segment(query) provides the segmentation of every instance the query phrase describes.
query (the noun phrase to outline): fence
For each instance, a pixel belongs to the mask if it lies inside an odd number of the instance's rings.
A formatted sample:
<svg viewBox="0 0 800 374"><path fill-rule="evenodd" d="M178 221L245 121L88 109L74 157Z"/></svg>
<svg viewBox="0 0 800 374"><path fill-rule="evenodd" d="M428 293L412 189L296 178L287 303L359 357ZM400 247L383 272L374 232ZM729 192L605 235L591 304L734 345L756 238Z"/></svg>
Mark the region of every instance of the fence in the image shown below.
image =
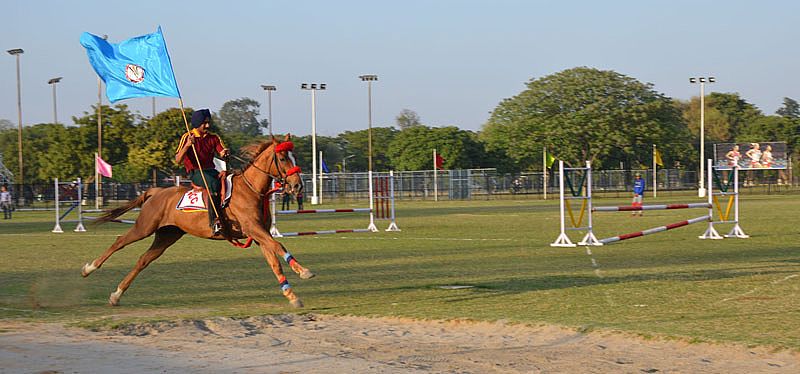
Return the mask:
<svg viewBox="0 0 800 374"><path fill-rule="evenodd" d="M545 189L543 172L532 172L512 174L497 173L496 169L437 170L437 189L433 187L434 171L405 171L395 172L394 185L396 200L433 200L436 189L439 199L462 200L478 199L543 198ZM333 173L323 174L320 189L323 203L333 200L367 200L369 196L368 176L366 172L356 173ZM639 172L647 182L648 191L652 189L652 170L594 170L593 175L593 189L599 196L607 193L625 195L630 192L634 174ZM104 202L112 204L133 199L152 186L166 187L174 185L174 178L166 177L158 180L155 185L152 181L137 183L126 183L104 182L101 189ZM659 169L657 186L659 194L693 190L697 188L697 172L678 169ZM22 190L24 203L17 205L21 208L36 209L53 209L54 192L52 183L26 184ZM741 186L741 193L780 193L797 190L797 181L787 185L777 183L777 176L769 171L761 171L754 175L755 186ZM94 183L84 181L82 195L85 204L93 206L96 196ZM547 178L547 198L557 198L558 178L550 172ZM311 175L305 173L306 201L310 201ZM15 201L19 201L20 185L10 185ZM373 173L378 177L389 173ZM70 192L68 188L62 194ZM78 191L70 191L76 195Z"/></svg>

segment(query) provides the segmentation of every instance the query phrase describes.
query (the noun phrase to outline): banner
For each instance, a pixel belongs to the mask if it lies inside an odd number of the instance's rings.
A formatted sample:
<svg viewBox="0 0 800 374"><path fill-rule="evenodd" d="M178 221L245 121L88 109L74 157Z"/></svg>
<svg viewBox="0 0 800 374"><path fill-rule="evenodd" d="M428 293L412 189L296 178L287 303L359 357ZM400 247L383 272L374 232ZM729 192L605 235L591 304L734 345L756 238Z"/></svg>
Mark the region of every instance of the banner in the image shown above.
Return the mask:
<svg viewBox="0 0 800 374"><path fill-rule="evenodd" d="M108 178L112 178L112 166L106 162L101 158L97 155L96 156L96 172L99 174Z"/></svg>
<svg viewBox="0 0 800 374"><path fill-rule="evenodd" d="M724 143L714 144L714 165L722 169L729 169L736 165L742 170L773 169L787 169L786 142L754 142L752 143Z"/></svg>

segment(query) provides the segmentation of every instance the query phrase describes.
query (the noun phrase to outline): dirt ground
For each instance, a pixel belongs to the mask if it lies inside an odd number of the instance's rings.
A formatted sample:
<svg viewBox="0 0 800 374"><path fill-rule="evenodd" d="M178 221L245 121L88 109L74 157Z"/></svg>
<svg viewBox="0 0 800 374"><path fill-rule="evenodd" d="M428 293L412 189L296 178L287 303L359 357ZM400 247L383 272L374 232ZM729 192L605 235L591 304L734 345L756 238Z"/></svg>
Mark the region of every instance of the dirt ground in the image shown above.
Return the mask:
<svg viewBox="0 0 800 374"><path fill-rule="evenodd" d="M222 318L137 325L109 331L92 331L55 324L32 324L0 320L0 373L356 373L685 373L800 373L800 353L784 351L774 352L759 348L652 340L612 333L582 333L552 326L528 327L511 324L449 321L414 321L384 318L339 317L319 315L278 315L242 319Z"/></svg>

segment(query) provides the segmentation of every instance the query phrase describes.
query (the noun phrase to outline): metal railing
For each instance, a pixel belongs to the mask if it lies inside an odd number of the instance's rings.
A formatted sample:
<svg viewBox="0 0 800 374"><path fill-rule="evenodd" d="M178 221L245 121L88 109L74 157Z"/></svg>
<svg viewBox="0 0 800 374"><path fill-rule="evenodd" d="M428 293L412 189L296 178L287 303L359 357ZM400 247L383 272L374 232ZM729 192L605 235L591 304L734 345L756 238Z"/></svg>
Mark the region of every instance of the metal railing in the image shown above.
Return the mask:
<svg viewBox="0 0 800 374"><path fill-rule="evenodd" d="M525 198L542 199L545 195L545 179L542 172L530 172L510 174L499 173L494 169L437 170L437 185L434 189L434 170L394 172L394 189L397 200L433 200L435 190L439 199L452 200ZM323 174L320 189L323 203L333 200L342 201L368 200L369 195L368 172L334 173ZM624 194L631 191L634 175L639 172L647 182L647 191L652 190L652 170L593 170L593 189L597 194L610 193ZM101 189L104 203L113 205L133 199L153 186L166 187L174 185L174 177L162 177L155 184L151 181L136 183L103 182ZM15 201L19 200L18 191L22 191L23 202L19 208L42 209L54 209L54 188L52 183L44 183L9 186ZM767 171L750 174L740 180L743 193L783 193L787 191L797 191L798 185L796 178L791 184L779 183L776 175ZM678 169L659 169L657 189L659 193L683 192L697 189L697 172ZM93 205L96 197L94 183L83 183L82 196L85 204ZM547 198L557 198L558 188L557 174L549 173L547 180ZM66 184L59 192L62 197L77 196L76 185ZM311 175L304 175L306 201L310 195ZM389 173L373 173L378 177Z"/></svg>

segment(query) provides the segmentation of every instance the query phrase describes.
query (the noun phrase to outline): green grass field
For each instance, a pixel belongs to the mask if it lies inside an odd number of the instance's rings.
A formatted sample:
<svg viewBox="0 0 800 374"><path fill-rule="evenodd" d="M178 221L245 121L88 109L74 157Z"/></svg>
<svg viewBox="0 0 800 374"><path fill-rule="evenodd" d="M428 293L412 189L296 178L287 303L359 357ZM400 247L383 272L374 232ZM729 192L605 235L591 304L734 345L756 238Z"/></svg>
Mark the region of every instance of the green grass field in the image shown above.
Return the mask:
<svg viewBox="0 0 800 374"><path fill-rule="evenodd" d="M751 239L698 240L705 223L601 247L550 248L558 233L558 200L398 202L398 223L403 232L287 238L281 240L299 261L318 275L306 282L289 273L289 281L307 306L301 312L371 316L398 316L422 319L502 320L533 325L555 324L587 330L614 330L650 337L680 338L689 341L729 342L800 349L800 241L797 219L800 203L798 195L743 196L741 226ZM52 234L52 213L17 212L13 221L0 221L0 317L39 321L54 321L97 327L144 320L242 316L295 312L283 297L272 274L257 249L237 249L228 244L185 237L140 275L115 309L106 305L108 296L151 242L148 238L113 255L106 265L84 280L79 276L81 266L101 253L127 226L118 224L92 227L85 233L73 233L74 224L63 224L64 234ZM650 228L704 215L706 210L647 211L642 218L623 213L595 213L595 231L600 238ZM281 231L366 227L366 216L310 216L280 218ZM657 199L647 198L645 204L697 202L697 198L670 197ZM595 199L595 205L620 205L629 203L628 199ZM474 286L466 289L443 289L450 285ZM570 236L577 242L582 234L573 231ZM719 231L726 234L730 225L721 225Z"/></svg>

